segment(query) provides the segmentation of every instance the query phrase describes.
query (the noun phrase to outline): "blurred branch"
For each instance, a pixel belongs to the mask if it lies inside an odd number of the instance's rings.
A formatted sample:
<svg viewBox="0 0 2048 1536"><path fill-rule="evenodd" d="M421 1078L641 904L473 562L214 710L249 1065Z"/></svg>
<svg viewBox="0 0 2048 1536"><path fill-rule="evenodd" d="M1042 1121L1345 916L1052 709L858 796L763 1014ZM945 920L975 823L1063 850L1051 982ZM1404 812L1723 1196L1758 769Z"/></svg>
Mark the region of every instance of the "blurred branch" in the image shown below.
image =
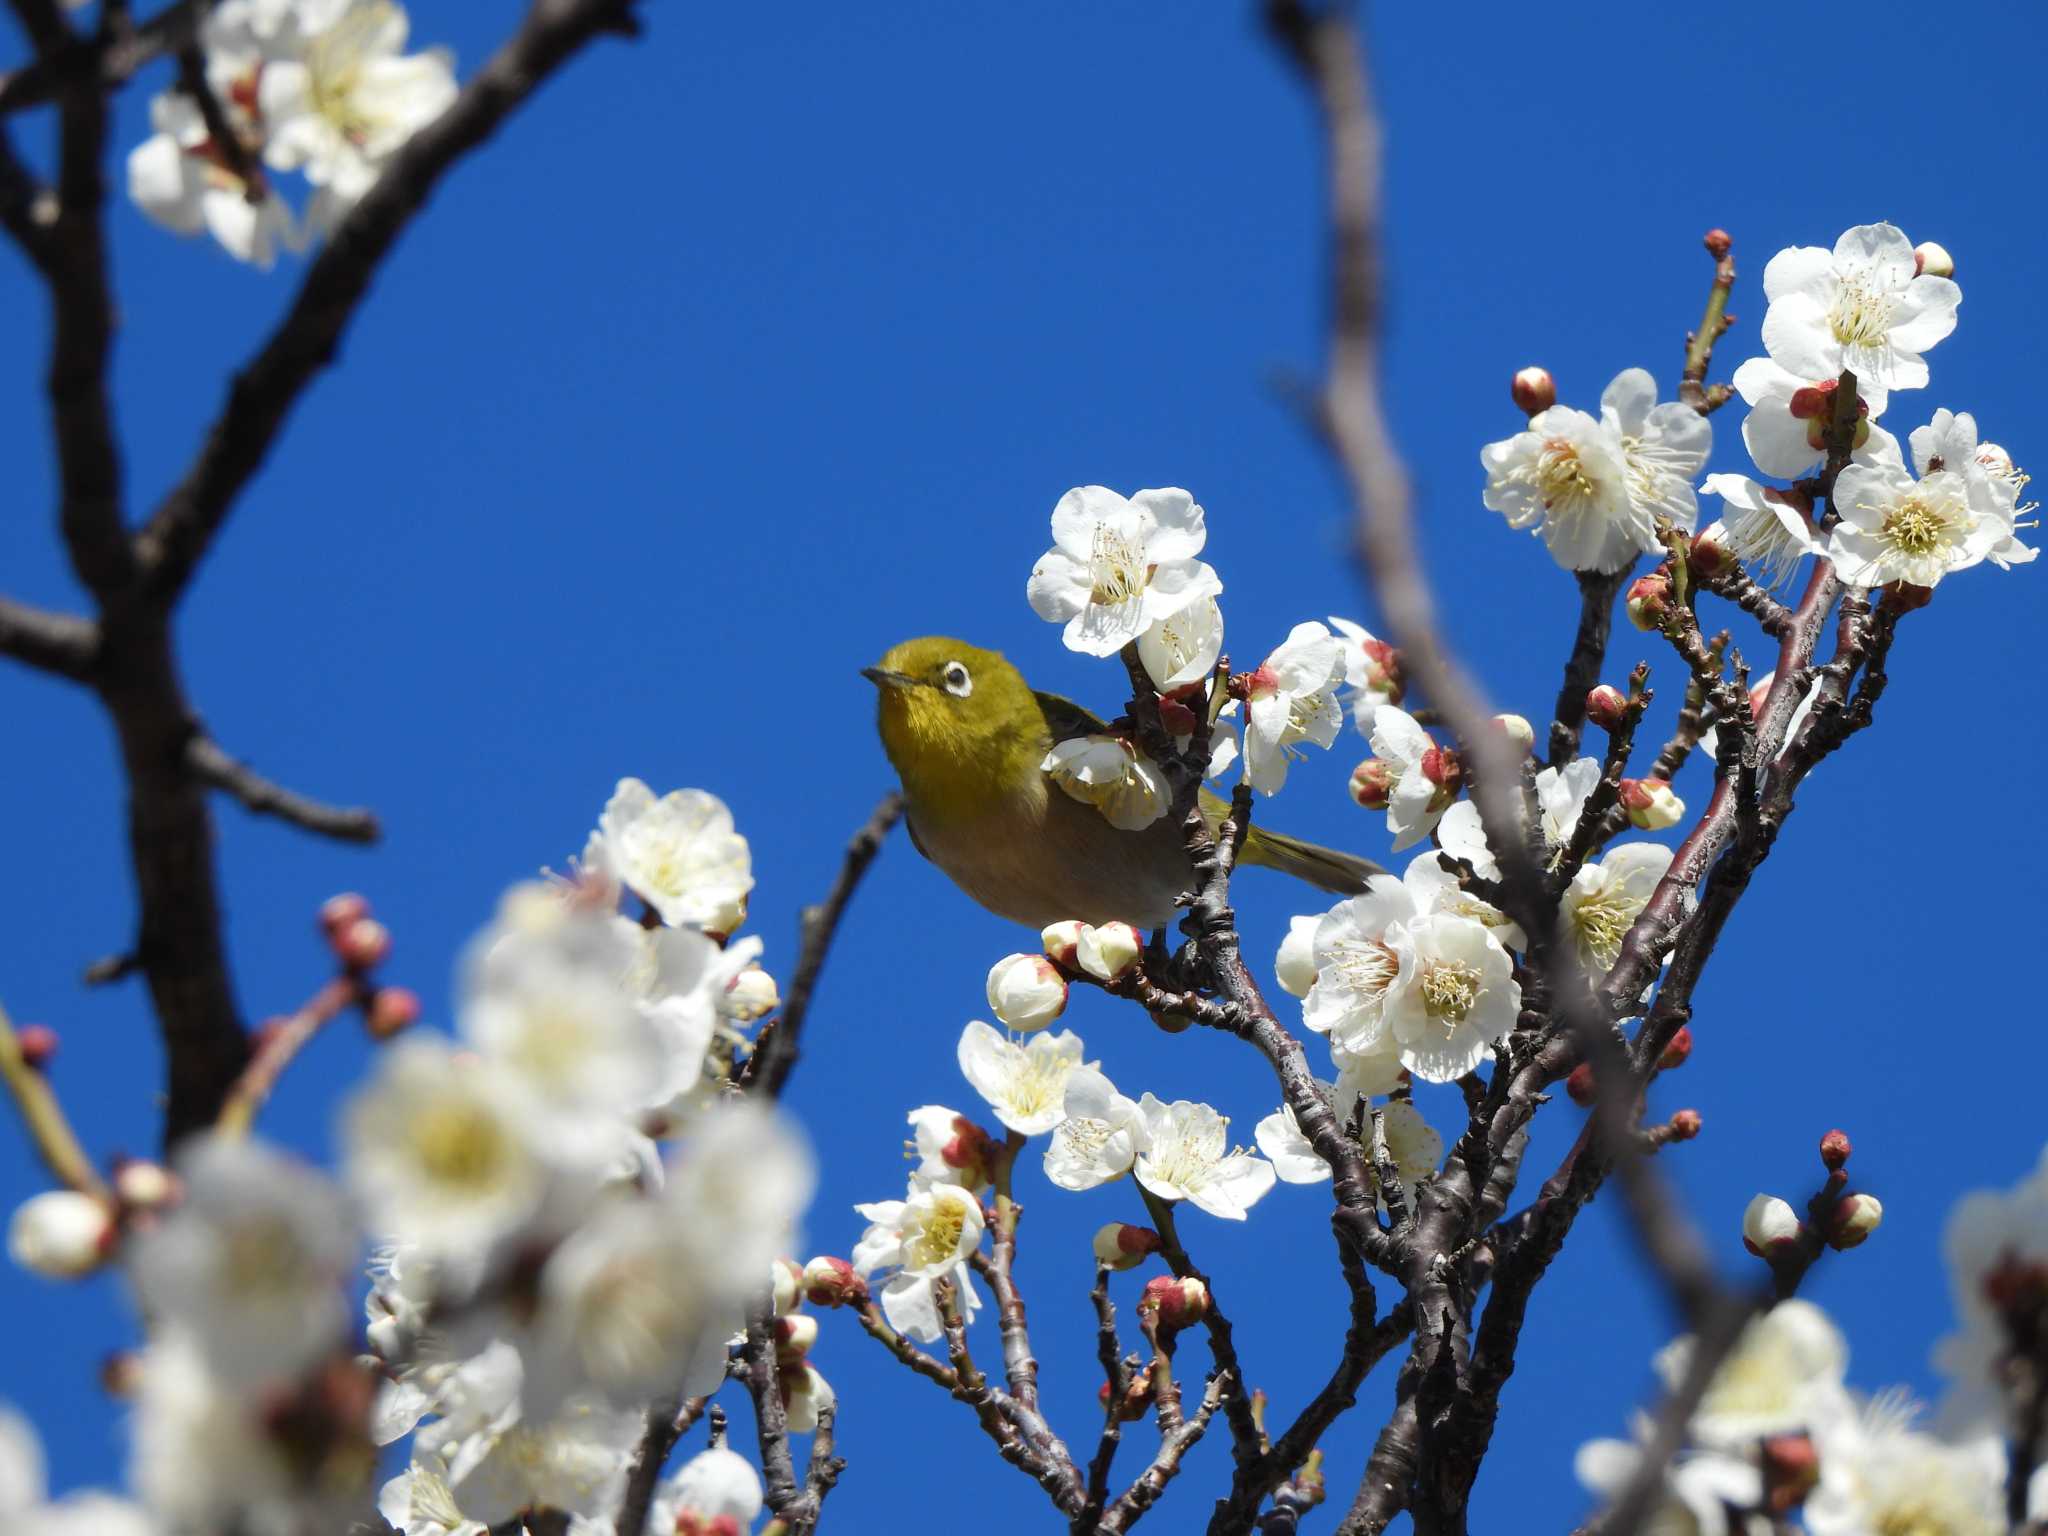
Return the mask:
<svg viewBox="0 0 2048 1536"><path fill-rule="evenodd" d="M187 746L187 764L200 782L231 795L253 814L273 816L308 831L346 842L373 843L381 832L376 814L366 808L332 807L279 786L230 756L208 736L194 735Z"/></svg>
<svg viewBox="0 0 2048 1536"><path fill-rule="evenodd" d="M0 75L0 117L47 103L74 83L92 82L103 92L111 92L126 84L137 72L165 54L179 50L195 38L204 6L200 0L176 0L136 27L99 39L74 39L55 52L48 53L19 69Z"/></svg>
<svg viewBox="0 0 2048 1536"><path fill-rule="evenodd" d="M0 1074L41 1159L52 1174L63 1185L111 1204L111 1194L68 1122L42 1071L25 1058L19 1037L4 1009L0 1009Z"/></svg>
<svg viewBox="0 0 2048 1536"><path fill-rule="evenodd" d="M98 627L88 620L37 608L0 596L0 654L32 667L77 682L89 681L99 642Z"/></svg>
<svg viewBox="0 0 2048 1536"><path fill-rule="evenodd" d="M267 1100L285 1069L302 1049L333 1018L365 998L365 982L355 973L345 972L331 979L291 1016L277 1021L265 1034L246 1067L225 1098L215 1123L218 1133L232 1138L247 1135L258 1111Z"/></svg>
<svg viewBox="0 0 2048 1536"><path fill-rule="evenodd" d="M677 1442L703 1414L710 1400L705 1395L685 1399L673 1397L657 1400L649 1409L646 1426L629 1469L627 1481L612 1527L619 1532L637 1533L644 1531L663 1467Z"/></svg>

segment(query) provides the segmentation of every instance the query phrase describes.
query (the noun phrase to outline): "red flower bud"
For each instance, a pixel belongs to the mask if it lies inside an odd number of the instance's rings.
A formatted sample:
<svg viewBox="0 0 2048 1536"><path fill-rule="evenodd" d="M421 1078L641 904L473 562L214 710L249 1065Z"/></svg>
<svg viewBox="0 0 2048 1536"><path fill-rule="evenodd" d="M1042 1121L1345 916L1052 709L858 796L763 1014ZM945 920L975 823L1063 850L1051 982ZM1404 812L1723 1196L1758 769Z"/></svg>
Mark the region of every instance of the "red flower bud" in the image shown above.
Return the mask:
<svg viewBox="0 0 2048 1536"><path fill-rule="evenodd" d="M1726 257L1732 248L1732 238L1727 231L1719 227L1708 230L1703 238L1704 248L1717 261Z"/></svg>
<svg viewBox="0 0 2048 1536"><path fill-rule="evenodd" d="M1692 1053L1693 1037L1688 1024L1680 1028L1669 1041L1660 1059L1660 1067L1665 1070L1671 1070L1683 1065Z"/></svg>
<svg viewBox="0 0 2048 1536"><path fill-rule="evenodd" d="M1511 392L1515 405L1529 415L1533 416L1552 407L1556 402L1556 388L1554 379L1547 369L1536 366L1520 369L1511 380Z"/></svg>
<svg viewBox="0 0 2048 1536"><path fill-rule="evenodd" d="M1202 1281L1193 1277L1158 1276L1147 1282L1137 1304L1138 1316L1156 1332L1170 1334L1202 1320L1209 1312L1209 1295Z"/></svg>
<svg viewBox="0 0 2048 1536"><path fill-rule="evenodd" d="M1353 800L1367 810L1382 811L1389 806L1394 779L1390 766L1381 759L1371 758L1361 763L1351 775L1349 787Z"/></svg>
<svg viewBox="0 0 2048 1536"><path fill-rule="evenodd" d="M355 923L371 915L371 906L366 898L356 893L343 893L330 898L320 907L319 920L322 930L330 939Z"/></svg>
<svg viewBox="0 0 2048 1536"><path fill-rule="evenodd" d="M381 964L389 955L392 945L391 933L380 921L364 917L331 935L331 946L345 967L357 971L368 971Z"/></svg>
<svg viewBox="0 0 2048 1536"><path fill-rule="evenodd" d="M41 1071L53 1059L58 1049L59 1037L56 1031L46 1024L34 1023L20 1027L17 1040L22 1059L28 1067Z"/></svg>
<svg viewBox="0 0 2048 1536"><path fill-rule="evenodd" d="M1688 1141L1700 1135L1703 1123L1700 1112L1692 1108L1686 1108L1673 1113L1668 1123L1673 1141Z"/></svg>
<svg viewBox="0 0 2048 1536"><path fill-rule="evenodd" d="M1630 620L1637 628L1646 632L1658 629L1669 615L1672 592L1668 569L1660 568L1636 579L1628 590L1625 604Z"/></svg>
<svg viewBox="0 0 2048 1536"><path fill-rule="evenodd" d="M1627 714L1628 700L1622 692L1611 685L1600 684L1588 692L1585 703L1586 718L1601 729L1612 732L1622 724Z"/></svg>
<svg viewBox="0 0 2048 1536"><path fill-rule="evenodd" d="M422 1011L422 1004L417 994L410 989L398 986L387 986L376 989L365 1007L365 1024L372 1037L379 1040L388 1039L403 1031L417 1021Z"/></svg>
<svg viewBox="0 0 2048 1536"><path fill-rule="evenodd" d="M1820 1156L1826 1168L1832 1171L1838 1170L1844 1166L1852 1154L1852 1143L1846 1133L1839 1129L1832 1129L1821 1138L1819 1145Z"/></svg>
<svg viewBox="0 0 2048 1536"><path fill-rule="evenodd" d="M849 1304L858 1305L865 1303L870 1295L867 1284L846 1259L830 1256L820 1256L812 1259L803 1267L802 1276L804 1298L815 1305L834 1308Z"/></svg>
<svg viewBox="0 0 2048 1536"><path fill-rule="evenodd" d="M1591 1106L1597 1098L1597 1088L1592 1063L1583 1062L1573 1068L1567 1079L1566 1086L1568 1095L1574 1103L1584 1106Z"/></svg>

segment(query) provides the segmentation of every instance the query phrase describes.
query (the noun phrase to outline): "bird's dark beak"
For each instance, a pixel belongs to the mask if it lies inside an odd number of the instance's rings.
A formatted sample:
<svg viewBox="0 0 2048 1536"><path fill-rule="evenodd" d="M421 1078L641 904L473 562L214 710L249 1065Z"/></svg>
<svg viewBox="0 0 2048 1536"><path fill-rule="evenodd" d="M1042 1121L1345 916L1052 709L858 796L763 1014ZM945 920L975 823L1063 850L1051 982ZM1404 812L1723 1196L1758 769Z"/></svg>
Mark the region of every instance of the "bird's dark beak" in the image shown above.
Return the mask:
<svg viewBox="0 0 2048 1536"><path fill-rule="evenodd" d="M879 687L887 687L905 689L917 686L919 680L905 673L875 667L863 668L861 675Z"/></svg>

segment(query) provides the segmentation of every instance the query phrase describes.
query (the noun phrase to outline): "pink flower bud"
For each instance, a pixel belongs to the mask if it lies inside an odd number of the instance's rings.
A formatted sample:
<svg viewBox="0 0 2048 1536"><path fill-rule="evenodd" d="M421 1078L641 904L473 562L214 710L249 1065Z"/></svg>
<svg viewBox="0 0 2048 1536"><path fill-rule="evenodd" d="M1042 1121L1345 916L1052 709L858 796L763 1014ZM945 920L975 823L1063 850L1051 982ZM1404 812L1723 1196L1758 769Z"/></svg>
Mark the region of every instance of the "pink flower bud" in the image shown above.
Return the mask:
<svg viewBox="0 0 2048 1536"><path fill-rule="evenodd" d="M1792 393L1789 402L1789 412L1796 420L1825 420L1831 412L1831 396L1838 386L1838 380L1829 379L1799 388Z"/></svg>
<svg viewBox="0 0 2048 1536"><path fill-rule="evenodd" d="M1041 935L1044 954L1058 965L1071 969L1076 967L1079 938L1085 925L1077 920L1068 919L1056 922L1043 929Z"/></svg>
<svg viewBox="0 0 2048 1536"><path fill-rule="evenodd" d="M1689 546L1688 564L1704 577L1715 577L1733 565L1734 557L1726 545L1726 528L1724 523L1717 521L1696 535Z"/></svg>
<svg viewBox="0 0 2048 1536"><path fill-rule="evenodd" d="M1515 405L1529 415L1533 416L1551 408L1556 402L1556 388L1554 379L1548 370L1538 366L1530 366L1515 372L1511 384L1511 392Z"/></svg>
<svg viewBox="0 0 2048 1536"><path fill-rule="evenodd" d="M391 933L382 923L372 918L360 918L332 935L331 945L343 965L354 971L368 971L381 964L389 955L392 945Z"/></svg>
<svg viewBox="0 0 2048 1536"><path fill-rule="evenodd" d="M1819 1153L1824 1166L1832 1172L1841 1169L1849 1159L1853 1150L1852 1143L1846 1133L1839 1129L1832 1129L1821 1138L1819 1145Z"/></svg>
<svg viewBox="0 0 2048 1536"><path fill-rule="evenodd" d="M1360 642L1365 659L1363 686L1369 691L1383 695L1388 702L1399 703L1405 692L1405 675L1402 651L1377 638L1369 637Z"/></svg>
<svg viewBox="0 0 2048 1536"><path fill-rule="evenodd" d="M1093 1239L1093 1252L1098 1264L1113 1270L1123 1271L1135 1267L1161 1246L1158 1233L1151 1228L1113 1221L1100 1228Z"/></svg>
<svg viewBox="0 0 2048 1536"><path fill-rule="evenodd" d="M818 1338L819 1326L815 1316L801 1312L776 1317L774 1324L774 1341L777 1357L781 1360L800 1360L810 1352Z"/></svg>
<svg viewBox="0 0 2048 1536"><path fill-rule="evenodd" d="M371 915L371 905L364 896L352 892L337 895L328 899L319 910L319 921L322 931L331 939L355 923Z"/></svg>
<svg viewBox="0 0 2048 1536"><path fill-rule="evenodd" d="M801 1304L805 1294L807 1271L798 1267L791 1258L778 1257L771 1261L771 1298L775 1314L780 1317L794 1313Z"/></svg>
<svg viewBox="0 0 2048 1536"><path fill-rule="evenodd" d="M1760 1445L1760 1463L1766 1509L1781 1517L1801 1505L1818 1483L1821 1471L1819 1451L1805 1432L1765 1436Z"/></svg>
<svg viewBox="0 0 2048 1536"><path fill-rule="evenodd" d="M372 1037L379 1040L388 1039L400 1033L418 1020L422 1011L422 1004L417 994L405 987L385 986L377 989L371 996L365 1008L366 1025Z"/></svg>
<svg viewBox="0 0 2048 1536"><path fill-rule="evenodd" d="M1152 1394L1150 1372L1138 1371L1131 1374L1124 1393L1116 1406L1116 1419L1122 1423L1131 1423L1143 1419L1151 1410ZM1108 1410L1110 1386L1105 1382L1098 1389L1098 1401Z"/></svg>
<svg viewBox="0 0 2048 1536"><path fill-rule="evenodd" d="M964 1116L954 1114L945 1129L952 1134L938 1149L938 1157L956 1176L956 1180L964 1188L975 1191L986 1189L993 1183L998 1155L996 1143L987 1131ZM924 1111L912 1112L911 1120L914 1124Z"/></svg>
<svg viewBox="0 0 2048 1536"><path fill-rule="evenodd" d="M1600 684L1587 693L1585 705L1586 718L1597 727L1610 732L1619 727L1627 716L1628 700L1620 690L1608 684Z"/></svg>
<svg viewBox="0 0 2048 1536"><path fill-rule="evenodd" d="M1675 1032L1660 1058L1660 1067L1664 1070L1673 1070L1683 1065L1690 1057L1693 1047L1693 1036L1688 1024Z"/></svg>
<svg viewBox="0 0 2048 1536"><path fill-rule="evenodd" d="M1492 723L1523 751L1527 752L1533 745L1535 737L1534 729L1526 718L1516 714L1504 713L1495 715Z"/></svg>
<svg viewBox="0 0 2048 1536"><path fill-rule="evenodd" d="M1027 1032L1043 1028L1061 1016L1068 1001L1068 985L1060 970L1042 955L1016 953L997 961L988 974L986 988L989 1005L999 1021L1012 1030Z"/></svg>
<svg viewBox="0 0 2048 1536"><path fill-rule="evenodd" d="M1743 1220L1743 1242L1750 1253L1768 1259L1798 1243L1804 1227L1790 1203L1776 1197L1758 1193L1747 1206Z"/></svg>
<svg viewBox="0 0 2048 1536"><path fill-rule="evenodd" d="M1873 1196L1866 1194L1850 1194L1837 1202L1829 1213L1824 1235L1829 1246L1839 1251L1859 1246L1881 1226L1883 1214L1881 1203Z"/></svg>
<svg viewBox="0 0 2048 1536"><path fill-rule="evenodd" d="M1076 947L1076 962L1082 971L1104 982L1116 982L1135 969L1144 950L1144 938L1132 925L1122 922L1113 922L1097 926L1083 925Z"/></svg>
<svg viewBox="0 0 2048 1536"><path fill-rule="evenodd" d="M1389 764L1378 758L1368 758L1356 768L1350 778L1349 789L1354 801L1364 808L1373 811L1384 811L1390 803L1394 774Z"/></svg>
<svg viewBox="0 0 2048 1536"><path fill-rule="evenodd" d="M174 1204L182 1196L181 1181L160 1164L144 1159L130 1159L122 1162L114 1172L113 1185L116 1196L123 1207L132 1210L159 1210Z"/></svg>
<svg viewBox="0 0 2048 1536"><path fill-rule="evenodd" d="M16 1208L8 1228L7 1245L10 1258L25 1270L49 1279L74 1279L98 1269L111 1251L115 1231L110 1212L98 1199L69 1189L49 1191L31 1197Z"/></svg>
<svg viewBox="0 0 2048 1536"><path fill-rule="evenodd" d="M749 1023L764 1017L780 1005L779 989L772 975L758 965L748 965L730 979L718 1004L720 1015L737 1022Z"/></svg>
<svg viewBox="0 0 2048 1536"><path fill-rule="evenodd" d="M1948 278L1952 278L1955 270L1953 258L1942 246L1935 242L1929 241L1920 244L1914 248L1915 275Z"/></svg>
<svg viewBox="0 0 2048 1536"><path fill-rule="evenodd" d="M1640 630L1647 632L1659 629L1670 613L1671 587L1668 571L1660 568L1636 579L1629 588L1626 599L1626 609L1631 622Z"/></svg>
<svg viewBox="0 0 2048 1536"><path fill-rule="evenodd" d="M1156 1332L1171 1334L1202 1320L1209 1312L1209 1297L1206 1287L1200 1279L1191 1277L1158 1276L1147 1282L1137 1304L1138 1316Z"/></svg>
<svg viewBox="0 0 2048 1536"><path fill-rule="evenodd" d="M43 1070L56 1054L60 1036L49 1026L38 1022L22 1026L17 1032L17 1043L24 1064L37 1071Z"/></svg>
<svg viewBox="0 0 2048 1536"><path fill-rule="evenodd" d="M1660 830L1676 825L1684 816L1685 806L1666 780L1654 778L1632 779L1624 778L1619 787L1619 799L1632 825L1641 830L1651 831Z"/></svg>
<svg viewBox="0 0 2048 1536"><path fill-rule="evenodd" d="M1708 253L1717 261L1727 256L1732 248L1732 238L1725 229L1715 227L1706 232L1703 238L1703 244Z"/></svg>
<svg viewBox="0 0 2048 1536"><path fill-rule="evenodd" d="M1592 1063L1582 1062L1573 1068L1566 1081L1567 1094L1573 1102L1582 1106L1591 1106L1597 1099L1597 1086Z"/></svg>
<svg viewBox="0 0 2048 1536"><path fill-rule="evenodd" d="M832 1308L866 1303L869 1295L867 1284L846 1259L830 1256L817 1256L807 1263L801 1272L803 1297L812 1304Z"/></svg>
<svg viewBox="0 0 2048 1536"><path fill-rule="evenodd" d="M1703 1124L1702 1116L1697 1109L1685 1108L1673 1113L1668 1123L1672 1139L1676 1141L1688 1141L1694 1139L1700 1134Z"/></svg>

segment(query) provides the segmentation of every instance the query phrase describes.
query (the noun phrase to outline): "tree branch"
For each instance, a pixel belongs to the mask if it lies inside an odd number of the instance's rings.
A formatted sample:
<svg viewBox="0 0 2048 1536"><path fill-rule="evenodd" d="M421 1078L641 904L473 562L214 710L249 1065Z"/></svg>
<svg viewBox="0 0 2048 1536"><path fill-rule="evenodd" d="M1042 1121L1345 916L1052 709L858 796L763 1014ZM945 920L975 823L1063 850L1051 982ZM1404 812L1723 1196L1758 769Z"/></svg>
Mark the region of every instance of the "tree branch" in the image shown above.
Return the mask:
<svg viewBox="0 0 2048 1536"><path fill-rule="evenodd" d="M19 1039L4 1009L0 1009L0 1076L15 1104L33 1144L50 1173L65 1186L111 1205L112 1195L66 1119L43 1073L25 1059Z"/></svg>
<svg viewBox="0 0 2048 1536"><path fill-rule="evenodd" d="M191 737L186 754L188 767L200 782L231 795L253 814L272 816L308 831L345 842L370 843L378 839L381 827L375 813L365 808L329 806L275 784L224 751L212 738L202 734Z"/></svg>
<svg viewBox="0 0 2048 1536"><path fill-rule="evenodd" d="M76 682L89 682L99 643L99 628L89 620L37 608L0 596L0 653L31 667Z"/></svg>

